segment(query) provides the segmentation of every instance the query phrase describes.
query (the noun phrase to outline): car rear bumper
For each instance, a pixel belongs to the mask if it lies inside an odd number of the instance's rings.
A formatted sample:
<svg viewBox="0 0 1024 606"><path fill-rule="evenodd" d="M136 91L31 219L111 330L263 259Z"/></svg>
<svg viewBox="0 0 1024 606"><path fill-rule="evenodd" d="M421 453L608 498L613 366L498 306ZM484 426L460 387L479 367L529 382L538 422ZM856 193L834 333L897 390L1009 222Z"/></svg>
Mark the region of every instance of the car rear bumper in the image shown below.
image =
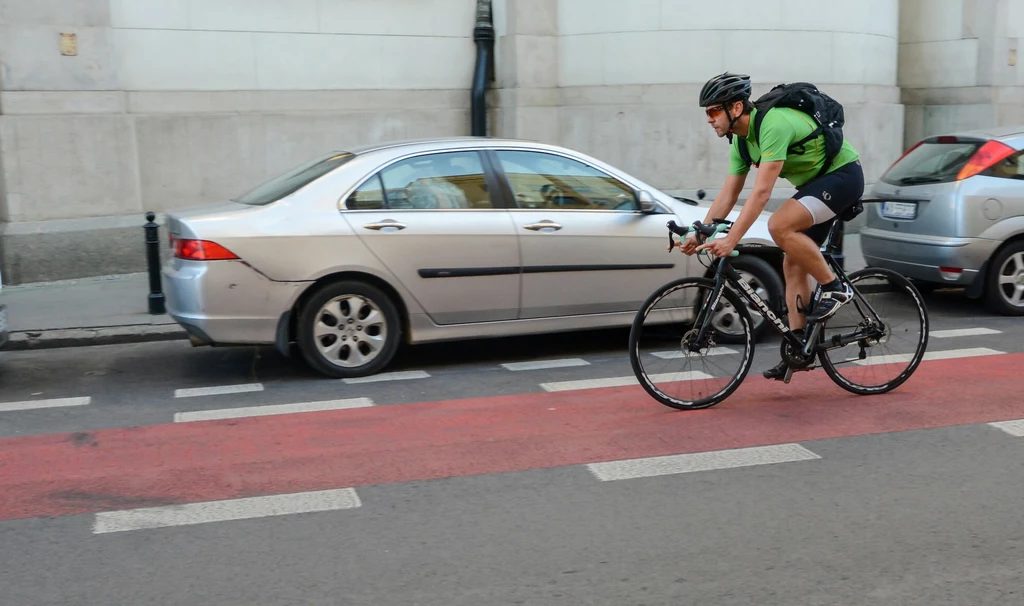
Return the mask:
<svg viewBox="0 0 1024 606"><path fill-rule="evenodd" d="M889 268L915 280L961 286L968 286L974 282L985 262L999 245L998 241L975 238L956 238L902 234L865 227L860 230L862 252L868 266ZM944 271L940 268L955 268L961 271Z"/></svg>
<svg viewBox="0 0 1024 606"><path fill-rule="evenodd" d="M241 261L222 261L206 262L172 259L164 265L162 273L167 313L186 330L194 344L274 344L278 322L282 314L290 308L308 282L277 282L270 280Z"/></svg>

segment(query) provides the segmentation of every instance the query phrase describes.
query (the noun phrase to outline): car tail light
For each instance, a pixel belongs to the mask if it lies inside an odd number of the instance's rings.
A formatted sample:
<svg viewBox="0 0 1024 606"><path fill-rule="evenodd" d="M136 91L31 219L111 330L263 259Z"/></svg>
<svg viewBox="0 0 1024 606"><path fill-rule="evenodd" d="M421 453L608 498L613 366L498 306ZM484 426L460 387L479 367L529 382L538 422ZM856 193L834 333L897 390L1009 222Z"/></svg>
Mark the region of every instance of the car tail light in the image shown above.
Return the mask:
<svg viewBox="0 0 1024 606"><path fill-rule="evenodd" d="M1016 152L1014 149L1000 142L992 140L986 143L970 158L957 175L956 180L963 180L978 174L986 170Z"/></svg>
<svg viewBox="0 0 1024 606"><path fill-rule="evenodd" d="M205 261L239 259L236 255L222 246L214 242L202 240L188 239L174 239L174 253L175 257L186 260Z"/></svg>

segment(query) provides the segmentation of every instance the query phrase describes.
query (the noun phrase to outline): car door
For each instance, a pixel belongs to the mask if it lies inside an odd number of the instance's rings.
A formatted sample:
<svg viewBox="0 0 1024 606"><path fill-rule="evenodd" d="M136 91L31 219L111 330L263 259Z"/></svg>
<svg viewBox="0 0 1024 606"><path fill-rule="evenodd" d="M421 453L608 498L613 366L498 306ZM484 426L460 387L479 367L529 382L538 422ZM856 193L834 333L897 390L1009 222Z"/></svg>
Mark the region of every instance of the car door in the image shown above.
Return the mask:
<svg viewBox="0 0 1024 606"><path fill-rule="evenodd" d="M511 196L510 212L520 241L523 270L520 319L614 312L635 311L655 288L679 276L676 264L683 263L681 255L667 255L666 214L639 214L636 195L632 187L602 170L561 154L526 150L493 150L491 158Z"/></svg>
<svg viewBox="0 0 1024 606"><path fill-rule="evenodd" d="M520 283L518 242L509 211L494 201L502 198L492 195L496 183L493 174L484 172L481 153L472 149L415 155L390 164L362 184L347 200L345 216L353 230L380 261L403 285L437 324L455 324L514 319L518 312Z"/></svg>

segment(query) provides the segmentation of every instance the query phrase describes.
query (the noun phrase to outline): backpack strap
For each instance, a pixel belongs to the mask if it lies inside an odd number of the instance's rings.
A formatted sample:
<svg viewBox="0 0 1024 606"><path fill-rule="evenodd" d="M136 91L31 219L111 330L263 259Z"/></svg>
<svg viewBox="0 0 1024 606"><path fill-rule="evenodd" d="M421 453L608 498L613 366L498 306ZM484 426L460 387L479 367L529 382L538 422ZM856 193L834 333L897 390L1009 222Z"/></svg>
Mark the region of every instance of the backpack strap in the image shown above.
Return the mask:
<svg viewBox="0 0 1024 606"><path fill-rule="evenodd" d="M759 166L760 162L760 157L756 162L752 160L747 143L745 138L740 138L738 145L738 149L742 160L748 167L752 165ZM752 126L755 142L759 142L759 137L758 135L760 124L767 110L758 109Z"/></svg>
<svg viewBox="0 0 1024 606"><path fill-rule="evenodd" d="M750 155L748 146L745 138L737 137L737 148L743 162L749 168L753 164L752 159Z"/></svg>

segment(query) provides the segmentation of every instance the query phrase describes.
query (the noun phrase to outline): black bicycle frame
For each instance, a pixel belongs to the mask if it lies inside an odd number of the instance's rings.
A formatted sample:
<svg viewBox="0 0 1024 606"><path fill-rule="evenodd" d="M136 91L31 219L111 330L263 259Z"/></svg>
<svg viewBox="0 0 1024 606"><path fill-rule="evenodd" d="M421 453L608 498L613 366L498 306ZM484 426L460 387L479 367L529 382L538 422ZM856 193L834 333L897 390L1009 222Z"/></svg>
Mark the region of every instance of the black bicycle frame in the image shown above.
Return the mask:
<svg viewBox="0 0 1024 606"><path fill-rule="evenodd" d="M700 322L701 314L708 310L716 309L720 301L725 283L731 284L738 293L758 310L791 345L796 350L801 350L804 356L809 357L819 351L843 346L871 335L859 335L855 332L849 335L834 335L830 344L813 345L818 341L821 328L821 322L812 322L810 335L805 332L805 340L801 340L782 320L770 304L759 297L753 289L739 274L725 258L715 260L716 266L714 278L715 284L704 305L695 316L695 323ZM834 243L842 223L838 219L832 226L821 248L822 253L826 261L841 281L849 283L848 276L833 256L839 251ZM704 343L713 313L706 313L700 325L695 345ZM877 313L854 287L854 303L862 303L870 312L876 323L881 327L882 323ZM820 284L811 295L812 302L816 299ZM740 250L745 249L742 245L736 248Z"/></svg>

